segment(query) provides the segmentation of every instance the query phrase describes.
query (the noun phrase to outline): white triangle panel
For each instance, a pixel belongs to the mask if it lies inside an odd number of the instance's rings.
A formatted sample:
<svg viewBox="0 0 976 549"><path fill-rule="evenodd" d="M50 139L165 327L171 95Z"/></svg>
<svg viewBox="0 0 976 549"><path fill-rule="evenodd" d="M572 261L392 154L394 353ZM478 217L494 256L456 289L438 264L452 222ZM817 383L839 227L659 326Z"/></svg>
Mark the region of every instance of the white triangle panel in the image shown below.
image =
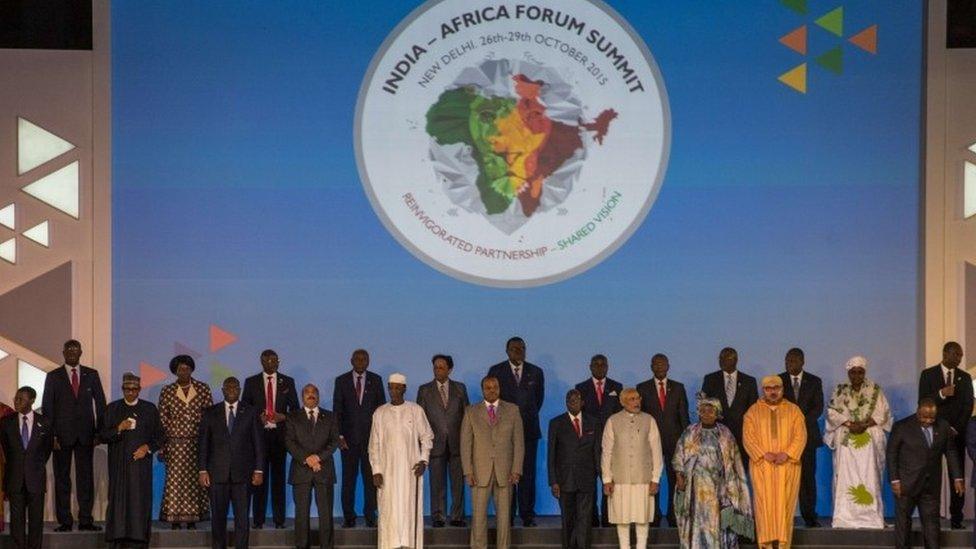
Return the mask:
<svg viewBox="0 0 976 549"><path fill-rule="evenodd" d="M12 238L8 240L0 243L0 259L8 262L12 264L16 264L16 240Z"/></svg>
<svg viewBox="0 0 976 549"><path fill-rule="evenodd" d="M976 153L976 143L974 143L968 147L968 150L974 153Z"/></svg>
<svg viewBox="0 0 976 549"><path fill-rule="evenodd" d="M74 145L66 140L38 126L23 118L18 118L18 175L21 175L73 149Z"/></svg>
<svg viewBox="0 0 976 549"><path fill-rule="evenodd" d="M2 349L0 349L0 361L1 361L8 356L9 356L9 353L8 353Z"/></svg>
<svg viewBox="0 0 976 549"><path fill-rule="evenodd" d="M30 386L37 392L37 396L34 405L35 410L41 407L43 400L43 392L47 373L43 370L23 360L18 360L18 370L17 387Z"/></svg>
<svg viewBox="0 0 976 549"><path fill-rule="evenodd" d="M973 163L965 162L964 171L964 218L969 218L976 214L976 167Z"/></svg>
<svg viewBox="0 0 976 549"><path fill-rule="evenodd" d="M49 221L45 221L23 232L21 235L45 247L49 247Z"/></svg>
<svg viewBox="0 0 976 549"><path fill-rule="evenodd" d="M79 162L76 161L22 188L24 192L75 218L79 218Z"/></svg>
<svg viewBox="0 0 976 549"><path fill-rule="evenodd" d="M12 203L0 209L0 225L12 230L16 230L15 223L15 204Z"/></svg>

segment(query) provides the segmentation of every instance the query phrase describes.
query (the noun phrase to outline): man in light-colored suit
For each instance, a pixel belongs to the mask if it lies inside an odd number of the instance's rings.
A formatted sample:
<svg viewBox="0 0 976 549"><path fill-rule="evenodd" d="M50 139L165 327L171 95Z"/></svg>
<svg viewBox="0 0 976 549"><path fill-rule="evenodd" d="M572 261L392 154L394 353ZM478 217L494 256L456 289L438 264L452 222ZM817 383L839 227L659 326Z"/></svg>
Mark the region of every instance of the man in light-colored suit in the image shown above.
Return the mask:
<svg viewBox="0 0 976 549"><path fill-rule="evenodd" d="M496 514L496 548L503 549L509 548L511 516L511 500L512 486L518 483L521 477L525 449L522 420L518 407L513 404L500 400L500 388L498 379L488 375L481 382L484 401L468 406L464 416L461 432L461 448L462 468L466 482L472 489L472 525L470 537L470 547L478 549L487 548L487 510L489 497L493 497Z"/></svg>
<svg viewBox="0 0 976 549"><path fill-rule="evenodd" d="M423 409L435 436L430 456L431 513L434 527L443 527L448 515L451 526L460 527L468 526L463 519L463 477L461 463L461 425L465 410L469 404L466 385L448 378L454 366L452 356L437 354L432 359L434 380L419 387L416 401ZM447 482L450 477L451 505L447 505Z"/></svg>

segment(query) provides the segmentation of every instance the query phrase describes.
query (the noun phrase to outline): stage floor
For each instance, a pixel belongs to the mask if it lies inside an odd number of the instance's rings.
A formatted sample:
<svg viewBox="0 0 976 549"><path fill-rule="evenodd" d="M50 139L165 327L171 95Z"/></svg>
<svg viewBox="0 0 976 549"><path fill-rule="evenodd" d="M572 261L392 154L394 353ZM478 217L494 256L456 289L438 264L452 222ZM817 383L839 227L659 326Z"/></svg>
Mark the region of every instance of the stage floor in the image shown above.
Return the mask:
<svg viewBox="0 0 976 549"><path fill-rule="evenodd" d="M881 548L894 546L894 530L890 527L882 531L821 528L811 529L798 526L794 534L794 546L812 549ZM538 525L534 528L515 527L512 531L512 546L530 549L553 549L560 546L559 517L550 516L537 518ZM181 548L210 546L209 522L201 522L196 531L170 530L168 524L155 522L151 546ZM92 549L106 547L103 533L76 532L54 533L55 524L50 522L45 529L44 549ZM462 549L468 547L468 528L433 528L428 524L425 533L425 547L435 549ZM335 546L350 549L376 548L376 530L362 526L346 529L339 527L336 521ZM251 547L294 547L292 520L288 520L285 529L277 530L266 525L264 529L251 531ZM971 522L967 521L963 530L949 530L948 521L943 521L941 544L944 548L974 548ZM651 529L650 542L652 547L678 548L676 529L672 528ZM617 545L615 528L596 528L594 532L594 549L615 549ZM0 549L13 548L13 543L6 531L0 538ZM923 546L917 523L913 541L914 546ZM313 518L313 547L317 546L316 522ZM820 521L827 525L830 520L825 518ZM492 531L489 539L495 538Z"/></svg>

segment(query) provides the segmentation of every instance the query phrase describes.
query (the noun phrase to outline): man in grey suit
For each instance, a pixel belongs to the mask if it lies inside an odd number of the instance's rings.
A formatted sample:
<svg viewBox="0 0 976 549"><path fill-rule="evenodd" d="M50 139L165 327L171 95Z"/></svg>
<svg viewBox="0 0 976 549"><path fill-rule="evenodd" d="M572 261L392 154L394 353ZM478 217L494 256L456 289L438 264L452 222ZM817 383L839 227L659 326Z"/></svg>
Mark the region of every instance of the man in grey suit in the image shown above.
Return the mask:
<svg viewBox="0 0 976 549"><path fill-rule="evenodd" d="M431 514L434 528L445 526L445 512L448 507L446 484L449 476L451 491L451 502L449 516L451 526L460 527L468 526L463 519L463 476L461 464L461 425L465 410L469 404L466 385L448 378L454 367L452 356L439 354L432 358L434 380L419 387L416 403L422 407L435 436L430 456Z"/></svg>
<svg viewBox="0 0 976 549"><path fill-rule="evenodd" d="M489 376L482 379L481 385L484 401L468 406L464 416L461 432L461 455L463 472L466 482L472 489L472 525L470 537L470 547L478 549L488 548L487 527L487 511L489 497L493 497L496 514L496 549L508 549L510 538L512 486L518 483L521 477L525 450L521 415L516 405L500 400L500 386L497 378Z"/></svg>
<svg viewBox="0 0 976 549"><path fill-rule="evenodd" d="M314 384L307 384L302 391L303 408L289 413L286 422L285 440L287 449L292 458L289 475L289 482L292 486L295 505L295 547L302 549L308 548L310 540L310 509L313 487L318 512L319 540L320 549L331 549L333 545L333 496L336 479L333 455L338 446L339 440L338 424L332 412L319 408L319 390Z"/></svg>

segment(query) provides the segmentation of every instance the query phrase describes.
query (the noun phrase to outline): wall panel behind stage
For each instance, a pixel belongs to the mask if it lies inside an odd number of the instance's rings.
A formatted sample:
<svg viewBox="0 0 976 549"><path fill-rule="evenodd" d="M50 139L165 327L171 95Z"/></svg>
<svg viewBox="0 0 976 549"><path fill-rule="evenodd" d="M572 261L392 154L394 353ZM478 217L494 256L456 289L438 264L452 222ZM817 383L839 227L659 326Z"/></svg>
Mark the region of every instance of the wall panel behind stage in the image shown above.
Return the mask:
<svg viewBox="0 0 976 549"><path fill-rule="evenodd" d="M695 392L724 345L739 349L741 370L756 376L781 371L784 352L794 345L806 350L807 366L831 387L844 378L843 364L850 355L865 354L871 361L869 374L882 383L898 417L911 412L918 370L918 240L922 12L918 2L902 2L896 9L867 1L845 3L841 38L813 22L836 6L814 1L803 15L777 2L696 4L618 0L610 4L640 33L661 69L671 111L671 154L661 191L648 217L628 241L600 265L565 281L529 289L497 289L458 281L418 261L385 230L362 189L353 151L353 119L359 87L369 62L388 33L416 6L407 2L319 3L117 3L113 6L114 258L114 386L125 370L142 370L153 400L169 376L166 365L175 352L188 349L198 356L197 376L215 386L228 374L246 376L259 371L258 353L269 346L280 352L283 372L319 385L329 408L334 377L346 370L352 349L369 348L374 372L408 374L410 397L430 376L430 355L441 351L455 355L456 374L476 397L478 381L489 365L504 359L504 341L515 333L527 339L529 360L545 368L547 380L543 422L562 411L565 390L588 376L587 361L595 352L609 355L612 377L632 386L649 376L649 358L657 351L670 355L673 377ZM875 55L850 43L847 38L876 23L880 37ZM804 24L808 33L807 54L788 49L777 40ZM776 78L807 62L806 94L779 82ZM556 514L540 460L538 512ZM825 68L821 56L839 46L842 53L841 73ZM829 454L821 453L820 486L829 486ZM821 488L818 510L830 514L830 494Z"/></svg>

